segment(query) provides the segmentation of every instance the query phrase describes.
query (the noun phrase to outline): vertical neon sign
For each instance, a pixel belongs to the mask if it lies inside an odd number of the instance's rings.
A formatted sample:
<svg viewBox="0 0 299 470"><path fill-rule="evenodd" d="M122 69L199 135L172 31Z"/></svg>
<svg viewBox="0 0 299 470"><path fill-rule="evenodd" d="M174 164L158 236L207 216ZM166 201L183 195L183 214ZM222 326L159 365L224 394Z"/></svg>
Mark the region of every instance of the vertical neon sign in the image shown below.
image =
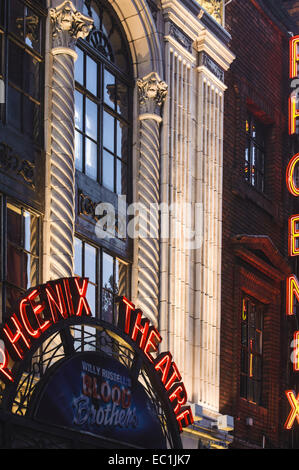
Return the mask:
<svg viewBox="0 0 299 470"><path fill-rule="evenodd" d="M287 278L286 287L286 315L291 316L295 315L295 306L299 301L299 283L296 276L293 274ZM288 224L288 252L289 256L294 257L299 255L299 214L290 217ZM299 152L291 158L286 171L286 185L290 194L295 197L299 196L298 182L295 177L295 169L299 161ZM289 76L290 79L297 79L299 74L299 56L298 52L299 48L299 36L295 36L290 39L289 48L290 53ZM285 429L289 430L293 428L295 421L299 422L299 393L297 398L292 390L287 390L285 393L291 407L291 410L284 426ZM297 107L297 93L296 91L291 94L289 101L289 135L296 134L296 127L299 116L299 111ZM299 372L299 331L294 331L293 340L292 344L293 348L292 359L294 372Z"/></svg>

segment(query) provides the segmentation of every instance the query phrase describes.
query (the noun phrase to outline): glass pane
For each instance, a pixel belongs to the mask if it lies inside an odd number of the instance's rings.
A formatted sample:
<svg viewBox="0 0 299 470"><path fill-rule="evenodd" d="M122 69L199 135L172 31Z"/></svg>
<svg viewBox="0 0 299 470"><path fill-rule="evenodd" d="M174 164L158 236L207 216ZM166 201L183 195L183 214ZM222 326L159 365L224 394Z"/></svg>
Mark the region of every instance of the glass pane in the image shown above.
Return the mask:
<svg viewBox="0 0 299 470"><path fill-rule="evenodd" d="M85 277L89 278L90 282L96 283L96 248L88 244L85 244L85 256L84 273Z"/></svg>
<svg viewBox="0 0 299 470"><path fill-rule="evenodd" d="M40 51L40 22L39 18L33 11L26 7L25 8L25 40L26 44L37 51Z"/></svg>
<svg viewBox="0 0 299 470"><path fill-rule="evenodd" d="M104 125L103 132L103 137L104 147L106 148L112 152L114 152L114 120L113 116L112 116L106 112L104 112L104 120L103 127Z"/></svg>
<svg viewBox="0 0 299 470"><path fill-rule="evenodd" d="M28 284L27 283L27 255L23 253L20 249L8 243L7 246L7 278L8 282L24 289L27 289Z"/></svg>
<svg viewBox="0 0 299 470"><path fill-rule="evenodd" d="M22 213L21 209L13 206L14 205L8 204L7 207L7 234L8 240L20 246L22 245Z"/></svg>
<svg viewBox="0 0 299 470"><path fill-rule="evenodd" d="M83 96L80 92L76 90L75 93L75 125L77 129L83 130Z"/></svg>
<svg viewBox="0 0 299 470"><path fill-rule="evenodd" d="M18 88L23 89L23 59L26 55L23 50L11 41L9 41L8 62L8 80L18 87Z"/></svg>
<svg viewBox="0 0 299 470"><path fill-rule="evenodd" d="M20 130L21 130L21 118L22 100L22 96L20 92L9 86L8 89L8 121L15 129Z"/></svg>
<svg viewBox="0 0 299 470"><path fill-rule="evenodd" d="M88 56L86 58L86 69L87 67L86 74L86 87L90 92L96 96L97 94L97 63Z"/></svg>
<svg viewBox="0 0 299 470"><path fill-rule="evenodd" d="M116 259L115 262L115 293L121 296L123 296L127 295L127 271L128 273L127 265Z"/></svg>
<svg viewBox="0 0 299 470"><path fill-rule="evenodd" d="M121 83L117 83L117 94L116 98L117 106L117 111L123 118L128 119L128 90L127 86Z"/></svg>
<svg viewBox="0 0 299 470"><path fill-rule="evenodd" d="M39 137L40 119L39 113L40 109L38 105L31 100L25 96L23 96L23 132L29 136L30 138L34 138L35 141L37 141Z"/></svg>
<svg viewBox="0 0 299 470"><path fill-rule="evenodd" d="M114 157L110 154L104 150L103 153L103 184L106 188L112 190L110 191L114 191Z"/></svg>
<svg viewBox="0 0 299 470"><path fill-rule="evenodd" d="M102 260L102 286L107 289L111 291L113 291L113 283L114 285L113 276L113 257L104 252L103 251Z"/></svg>
<svg viewBox="0 0 299 470"><path fill-rule="evenodd" d="M74 249L74 272L76 276L82 276L82 245L83 245L81 240L77 238L75 238Z"/></svg>
<svg viewBox="0 0 299 470"><path fill-rule="evenodd" d="M96 314L96 286L93 285L89 283L88 286L86 297L91 310L92 316L95 316Z"/></svg>
<svg viewBox="0 0 299 470"><path fill-rule="evenodd" d="M36 253L36 243L35 241L38 235L37 232L36 222L36 218L26 211L25 210L23 214L24 216L24 247L26 251ZM32 233L32 238L31 236Z"/></svg>
<svg viewBox="0 0 299 470"><path fill-rule="evenodd" d="M104 100L107 105L114 109L115 105L115 77L109 72L105 69L104 72Z"/></svg>
<svg viewBox="0 0 299 470"><path fill-rule="evenodd" d="M85 151L85 161L86 159L85 168L85 174L95 180L97 180L97 144L96 144L92 141L90 139L86 138L86 143L85 141L86 146Z"/></svg>
<svg viewBox="0 0 299 470"><path fill-rule="evenodd" d="M77 131L75 131L75 165L78 170L82 172L83 170L83 136Z"/></svg>
<svg viewBox="0 0 299 470"><path fill-rule="evenodd" d="M76 51L78 56L76 61L75 62L75 80L82 85L83 85L84 77L84 55L83 51L79 48L76 48Z"/></svg>
<svg viewBox="0 0 299 470"><path fill-rule="evenodd" d="M117 120L117 155L121 158L126 158L126 154L127 148L126 143L127 145L127 128L121 122Z"/></svg>
<svg viewBox="0 0 299 470"><path fill-rule="evenodd" d="M87 135L95 140L97 140L97 135L98 119L97 117L98 113L98 109L96 104L87 98L86 99L86 128L85 130Z"/></svg>
<svg viewBox="0 0 299 470"><path fill-rule="evenodd" d="M31 55L27 53L24 53L24 68L26 72L23 74L24 84L23 90L35 99L39 101L40 99L40 64L38 60L37 60Z"/></svg>
<svg viewBox="0 0 299 470"><path fill-rule="evenodd" d="M116 186L116 190L117 194L126 194L127 185L127 181L126 166L121 160L117 159L117 163Z"/></svg>
<svg viewBox="0 0 299 470"><path fill-rule="evenodd" d="M105 321L111 323L113 322L113 295L109 292L104 289L102 291L102 317L103 321Z"/></svg>
<svg viewBox="0 0 299 470"><path fill-rule="evenodd" d="M27 285L26 287L27 289L38 284L38 277L39 279L38 272L39 267L38 258L35 256L29 255L25 255L27 262Z"/></svg>
<svg viewBox="0 0 299 470"><path fill-rule="evenodd" d="M9 31L17 35L23 40L24 38L24 5L18 0L10 0L9 4L10 8L9 15Z"/></svg>

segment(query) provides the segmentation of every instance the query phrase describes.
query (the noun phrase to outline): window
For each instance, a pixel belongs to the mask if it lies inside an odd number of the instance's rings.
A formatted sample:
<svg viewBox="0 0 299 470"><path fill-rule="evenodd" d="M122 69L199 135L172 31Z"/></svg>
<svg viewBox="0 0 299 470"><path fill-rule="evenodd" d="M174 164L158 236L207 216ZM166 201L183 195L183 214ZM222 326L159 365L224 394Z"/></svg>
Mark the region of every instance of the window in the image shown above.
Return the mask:
<svg viewBox="0 0 299 470"><path fill-rule="evenodd" d="M246 138L245 161L244 173L245 179L248 183L259 191L264 192L265 180L264 169L265 171L265 127L255 119L252 115L248 115L246 122Z"/></svg>
<svg viewBox="0 0 299 470"><path fill-rule="evenodd" d="M30 211L25 208L10 201L5 204L3 200L2 209L1 238L2 240L1 248L2 258L2 271L1 275L2 283L3 302L2 306L5 317L13 313L15 304L20 297L24 293L32 286L38 285L39 281L39 231L40 225L39 216Z"/></svg>
<svg viewBox="0 0 299 470"><path fill-rule="evenodd" d="M94 18L94 27L86 41L80 40L77 48L78 58L75 64L75 79L76 83L75 102L75 148L76 168L111 191L118 194L127 194L127 187L128 167L131 144L131 115L130 111L131 93L131 74L128 68L130 63L128 51L125 46L126 42L115 19L106 10L99 1L85 1L84 13Z"/></svg>
<svg viewBox="0 0 299 470"><path fill-rule="evenodd" d="M117 296L128 295L129 287L129 268L128 264L100 248L96 247L81 239L75 237L75 275L89 278L89 284L87 294L87 298L93 315L109 323L115 323L115 301Z"/></svg>
<svg viewBox="0 0 299 470"><path fill-rule="evenodd" d="M241 366L240 389L240 395L248 400L260 405L262 404L262 378L263 356L263 329L264 305L246 296L242 298L241 321Z"/></svg>
<svg viewBox="0 0 299 470"><path fill-rule="evenodd" d="M30 141L41 146L42 136L42 115L41 108L43 65L43 47L42 43L43 23L43 16L39 8L35 8L24 0L11 0L5 4L2 0L2 9L0 13L0 46L5 52L0 63L0 79L5 80L7 92L7 107L2 111L1 119ZM4 6L7 10L4 15ZM41 6L39 1L37 7Z"/></svg>

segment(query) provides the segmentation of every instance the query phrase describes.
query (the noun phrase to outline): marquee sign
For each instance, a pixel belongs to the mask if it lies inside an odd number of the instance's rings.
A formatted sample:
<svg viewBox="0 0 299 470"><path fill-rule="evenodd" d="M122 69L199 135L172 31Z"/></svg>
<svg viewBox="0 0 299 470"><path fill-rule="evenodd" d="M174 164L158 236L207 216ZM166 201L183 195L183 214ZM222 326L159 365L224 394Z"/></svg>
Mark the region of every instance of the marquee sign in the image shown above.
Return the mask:
<svg viewBox="0 0 299 470"><path fill-rule="evenodd" d="M290 317L296 316L295 307L299 300L299 281L294 273L287 278L286 287L286 315ZM299 214L295 214L289 218L288 227L288 253L291 258L299 255ZM289 78L294 80L291 86L296 87L298 81L299 45L299 36L295 36L290 39L289 47L290 53ZM296 169L299 162L299 155L297 152L290 160L286 172L286 182L287 188L290 194L295 197L299 197L299 192L298 181L296 177ZM283 427L288 430L292 429L296 420L299 424L299 394L296 398L294 391L288 390L285 393L291 408L290 413ZM291 95L289 99L289 135L296 134L296 128L299 116L299 111L297 105L298 101L297 88ZM294 373L299 371L299 331L294 331L292 346L294 350L292 354L293 369Z"/></svg>
<svg viewBox="0 0 299 470"><path fill-rule="evenodd" d="M116 427L119 432L123 425L130 431L133 442L137 442L141 445L147 441L146 434L150 429L157 440L155 447L162 442L161 425L146 394L137 378L135 370L145 369L159 398L179 434L186 427L193 423L192 409L187 404L187 393L178 368L170 352L159 353L159 348L162 338L159 332L127 298L119 297L118 320L116 325L105 324L93 316L87 300L88 279L76 277L55 280L31 289L17 304L15 312L5 323L0 330L0 380L6 384L7 389L16 391L21 377L19 370L28 366L28 360L53 332L63 331L67 325L95 325L95 331L111 331L111 337L122 338L136 353L136 367L127 368L103 352L85 352L72 350L71 354L66 355L60 366L54 370L46 384L43 379L38 387L38 399L35 391L28 399L32 416L45 422L51 408L51 417L48 422L96 435L103 433L113 439L117 439ZM69 396L76 397L76 402L66 404ZM72 331L67 340L74 343ZM142 421L147 423L146 429L140 428ZM104 379L103 370L108 375Z"/></svg>

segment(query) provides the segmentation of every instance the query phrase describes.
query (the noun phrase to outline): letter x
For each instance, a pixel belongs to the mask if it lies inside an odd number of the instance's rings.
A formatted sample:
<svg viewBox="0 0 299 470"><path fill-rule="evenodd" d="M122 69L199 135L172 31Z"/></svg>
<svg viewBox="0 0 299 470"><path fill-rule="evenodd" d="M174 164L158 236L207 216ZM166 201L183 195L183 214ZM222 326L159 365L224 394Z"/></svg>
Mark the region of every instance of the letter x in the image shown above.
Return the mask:
<svg viewBox="0 0 299 470"><path fill-rule="evenodd" d="M296 399L294 392L291 390L285 392L292 409L288 417L284 427L289 430L292 428L295 421L296 418L298 423L299 423L299 394L298 394Z"/></svg>

